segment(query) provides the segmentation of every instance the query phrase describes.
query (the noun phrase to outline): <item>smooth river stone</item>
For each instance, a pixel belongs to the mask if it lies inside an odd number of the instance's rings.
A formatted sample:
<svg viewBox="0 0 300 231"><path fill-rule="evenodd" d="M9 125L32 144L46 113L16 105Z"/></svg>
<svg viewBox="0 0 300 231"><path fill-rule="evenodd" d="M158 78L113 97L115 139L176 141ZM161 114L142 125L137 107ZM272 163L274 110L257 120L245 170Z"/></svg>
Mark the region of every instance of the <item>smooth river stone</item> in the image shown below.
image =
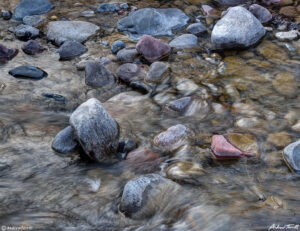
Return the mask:
<svg viewBox="0 0 300 231"><path fill-rule="evenodd" d="M77 140L81 145L86 154L92 159L101 162L108 160L111 157L116 154L118 148L119 140L119 128L116 122L105 109L102 105L101 102L94 98L91 98L79 106L72 114L70 118L70 124L72 127Z"/></svg>
<svg viewBox="0 0 300 231"><path fill-rule="evenodd" d="M169 68L168 64L167 64L163 62L156 62L152 63L145 79L147 82L160 83L163 79L165 75L165 74Z"/></svg>
<svg viewBox="0 0 300 231"><path fill-rule="evenodd" d="M52 145L52 149L59 153L66 154L67 154L75 150L78 144L78 143L75 138L72 127L70 126L68 126L57 134L54 139Z"/></svg>
<svg viewBox="0 0 300 231"><path fill-rule="evenodd" d="M133 80L137 80L138 74L139 76L140 68L138 65L130 63L127 63L122 65L117 69L117 74L118 78L125 82L125 83L129 83L133 81Z"/></svg>
<svg viewBox="0 0 300 231"><path fill-rule="evenodd" d="M69 60L79 56L83 54L87 51L87 48L79 42L75 41L65 41L62 46L58 49L58 52L60 56L60 60Z"/></svg>
<svg viewBox="0 0 300 231"><path fill-rule="evenodd" d="M102 64L99 62L88 62L85 67L85 81L86 85L97 88L98 87L108 86L112 86L115 82L115 78L113 74Z"/></svg>
<svg viewBox="0 0 300 231"><path fill-rule="evenodd" d="M40 80L47 77L48 75L46 72L39 68L34 66L20 66L18 67L13 69L9 71L9 74L16 78L30 79L35 80Z"/></svg>
<svg viewBox="0 0 300 231"><path fill-rule="evenodd" d="M15 29L15 35L18 39L28 41L26 40L34 39L38 37L39 37L40 31L36 28L33 27L29 25L25 25L24 24L17 26Z"/></svg>
<svg viewBox="0 0 300 231"><path fill-rule="evenodd" d="M188 134L188 128L182 124L178 124L169 128L165 131L159 134L154 138L153 142L156 147L160 150L164 152L170 152L174 151L185 144L187 140L186 141Z"/></svg>
<svg viewBox="0 0 300 231"><path fill-rule="evenodd" d="M170 46L175 49L186 49L197 48L199 46L198 43L198 37L192 34L184 34L177 37L169 43Z"/></svg>
<svg viewBox="0 0 300 231"><path fill-rule="evenodd" d="M250 156L254 156L258 157L259 156L259 152L258 145L256 141L255 137L249 134L231 133L230 133L226 135L225 136L229 142L244 152L245 155Z"/></svg>
<svg viewBox="0 0 300 231"><path fill-rule="evenodd" d="M296 173L300 174L300 140L290 144L284 149L283 154L284 159L286 163L291 170L296 172Z"/></svg>
<svg viewBox="0 0 300 231"><path fill-rule="evenodd" d="M145 162L153 161L157 159L159 159L160 156L157 153L146 147L139 147L139 148L132 151L127 154L126 160L132 162L136 163Z"/></svg>
<svg viewBox="0 0 300 231"><path fill-rule="evenodd" d="M262 23L266 23L270 21L272 19L272 15L269 11L269 10L257 4L254 4L249 7L249 11Z"/></svg>
<svg viewBox="0 0 300 231"><path fill-rule="evenodd" d="M218 21L214 27L212 32L211 39L212 43L216 49L246 48L257 43L265 34L265 30L260 21L250 12L242 7L238 6L229 8L227 14Z"/></svg>
<svg viewBox="0 0 300 231"><path fill-rule="evenodd" d="M143 55L143 56L148 62L152 63L156 61L158 61L168 56L170 56L169 55L171 51L171 47L167 44L161 41L160 40L148 35L143 35L145 36L142 36L138 43L137 42L136 48L139 53Z"/></svg>
<svg viewBox="0 0 300 231"><path fill-rule="evenodd" d="M50 12L53 7L53 5L47 0L22 0L17 6L13 15L14 19L19 20L17 21L22 21L25 16L32 15L38 15L45 14L49 12Z"/></svg>
<svg viewBox="0 0 300 231"><path fill-rule="evenodd" d="M1 44L0 45L0 63L4 63L12 59L18 54L19 50L17 49L11 48L13 49L8 48Z"/></svg>
<svg viewBox="0 0 300 231"><path fill-rule="evenodd" d="M34 40L30 40L28 41L22 45L22 48L23 52L29 55L33 55L38 54L43 52L46 48L44 47L38 42Z"/></svg>

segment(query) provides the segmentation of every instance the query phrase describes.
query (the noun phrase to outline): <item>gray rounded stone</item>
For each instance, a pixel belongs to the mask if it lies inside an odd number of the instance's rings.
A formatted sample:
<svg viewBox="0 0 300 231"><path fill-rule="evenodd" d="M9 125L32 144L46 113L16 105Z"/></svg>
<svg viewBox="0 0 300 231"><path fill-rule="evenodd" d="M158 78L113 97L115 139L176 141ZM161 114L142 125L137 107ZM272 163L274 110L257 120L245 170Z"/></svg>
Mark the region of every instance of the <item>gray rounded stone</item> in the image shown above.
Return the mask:
<svg viewBox="0 0 300 231"><path fill-rule="evenodd" d="M132 48L125 48L121 50L117 53L117 56L118 60L124 63L129 63L133 62L138 55L138 52L135 47L130 47Z"/></svg>
<svg viewBox="0 0 300 231"><path fill-rule="evenodd" d="M79 42L75 41L65 41L62 46L58 49L58 52L60 56L60 60L69 60L81 55L87 51L87 48Z"/></svg>
<svg viewBox="0 0 300 231"><path fill-rule="evenodd" d="M290 144L284 149L283 153L285 161L286 161L290 168L292 168L296 173L300 173L300 140L299 140L295 142Z"/></svg>
<svg viewBox="0 0 300 231"><path fill-rule="evenodd" d="M200 22L198 23L194 23L188 26L186 30L187 32L198 36L206 32L207 30L205 26Z"/></svg>
<svg viewBox="0 0 300 231"><path fill-rule="evenodd" d="M67 127L61 131L56 135L52 144L52 149L56 151L57 152L64 154L67 154L75 150L78 144L78 143L75 139L75 138L72 127L70 126Z"/></svg>
<svg viewBox="0 0 300 231"><path fill-rule="evenodd" d="M151 64L150 69L147 75L146 80L146 81L151 82L157 83L161 81L164 75L167 71L169 67L168 65L163 62L155 62Z"/></svg>
<svg viewBox="0 0 300 231"><path fill-rule="evenodd" d="M17 26L15 29L15 36L19 39L24 40L28 41L26 40L34 39L38 37L40 32L38 29L31 26L22 24L22 25Z"/></svg>
<svg viewBox="0 0 300 231"><path fill-rule="evenodd" d="M85 69L85 81L86 85L93 87L101 87L109 85L113 85L115 83L115 79L113 74L102 64L99 62L90 62L86 64Z"/></svg>
<svg viewBox="0 0 300 231"><path fill-rule="evenodd" d="M170 46L176 49L189 49L198 47L198 40L197 36L196 36L192 34L185 34L181 35L176 38L169 43Z"/></svg>

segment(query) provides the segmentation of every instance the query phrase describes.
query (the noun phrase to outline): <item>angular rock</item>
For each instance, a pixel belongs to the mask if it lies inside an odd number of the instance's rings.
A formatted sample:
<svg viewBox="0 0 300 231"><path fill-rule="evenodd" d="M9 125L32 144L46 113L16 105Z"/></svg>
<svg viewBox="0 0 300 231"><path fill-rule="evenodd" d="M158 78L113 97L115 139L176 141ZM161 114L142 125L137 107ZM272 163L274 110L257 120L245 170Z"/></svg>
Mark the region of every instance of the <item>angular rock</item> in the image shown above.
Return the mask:
<svg viewBox="0 0 300 231"><path fill-rule="evenodd" d="M38 29L28 25L22 25L24 24L17 26L15 29L15 35L18 39L28 41L26 40L34 39L38 37L39 37L40 31Z"/></svg>
<svg viewBox="0 0 300 231"><path fill-rule="evenodd" d="M111 13L116 12L120 10L120 7L116 4L103 3L99 5L97 9L97 12L102 13Z"/></svg>
<svg viewBox="0 0 300 231"><path fill-rule="evenodd" d="M286 147L285 148L283 152L283 156L286 163L291 170L296 172L296 173L300 174L300 140L290 144Z"/></svg>
<svg viewBox="0 0 300 231"><path fill-rule="evenodd" d="M132 82L134 80L136 80L140 71L140 67L139 66L135 64L128 63L120 66L117 70L117 74L118 78L119 78L123 81L127 83Z"/></svg>
<svg viewBox="0 0 300 231"><path fill-rule="evenodd" d="M145 36L142 36L138 43L137 42L136 48L139 53L142 54L145 59L151 63L157 61L158 61L168 56L169 56L170 52L171 52L171 48L168 44L164 43L163 42L148 35L143 35Z"/></svg>
<svg viewBox="0 0 300 231"><path fill-rule="evenodd" d="M53 5L47 0L22 0L17 6L14 13L14 19L19 20L17 21L22 21L25 16L30 15L39 15L44 14L50 12L53 7Z"/></svg>
<svg viewBox="0 0 300 231"><path fill-rule="evenodd" d="M30 15L26 16L23 19L23 23L26 25L34 26L33 27L38 25L45 21L45 17L40 15L31 15L29 16Z"/></svg>
<svg viewBox="0 0 300 231"><path fill-rule="evenodd" d="M168 107L172 110L182 113L186 111L189 106L190 106L192 102L192 98L190 97L185 97L181 98L177 100L171 101L168 105Z"/></svg>
<svg viewBox="0 0 300 231"><path fill-rule="evenodd" d="M94 98L91 98L84 103L79 106L72 114L70 118L70 124L72 127L77 140L81 145L87 155L92 159L101 162L106 160L113 155L116 154L119 142L119 130L118 125L116 122L109 114L98 100Z"/></svg>
<svg viewBox="0 0 300 231"><path fill-rule="evenodd" d="M81 43L85 41L91 36L95 34L99 29L99 27L94 24L88 22L82 21L55 21L49 23L47 29L47 36L48 40L53 41L56 45L60 45L66 41L68 40L80 42Z"/></svg>
<svg viewBox="0 0 300 231"><path fill-rule="evenodd" d="M269 10L257 4L254 4L249 7L249 11L262 23L266 23L270 21L272 19L272 15L269 11Z"/></svg>
<svg viewBox="0 0 300 231"><path fill-rule="evenodd" d="M102 64L98 62L90 62L86 64L85 69L85 81L86 85L93 87L97 87L110 86L114 84L115 83L115 79L113 74Z"/></svg>
<svg viewBox="0 0 300 231"><path fill-rule="evenodd" d="M29 55L33 55L38 54L43 52L46 48L41 45L41 44L34 40L30 40L28 41L22 45L22 48L23 52Z"/></svg>
<svg viewBox="0 0 300 231"><path fill-rule="evenodd" d="M198 44L198 40L197 36L196 36L192 34L183 34L171 41L169 44L172 48L179 49L186 49L195 48L199 46Z"/></svg>
<svg viewBox="0 0 300 231"><path fill-rule="evenodd" d="M36 80L40 80L47 77L48 75L46 72L41 69L34 66L20 66L18 67L13 69L9 71L9 74L16 78L20 78Z"/></svg>
<svg viewBox="0 0 300 231"><path fill-rule="evenodd" d="M206 32L207 32L207 30L205 26L200 22L198 23L194 23L188 26L186 30L187 32L195 35L198 36Z"/></svg>
<svg viewBox="0 0 300 231"><path fill-rule="evenodd" d="M18 49L14 49L14 48L12 49L8 48L1 44L0 45L0 63L4 63L14 58L18 53Z"/></svg>
<svg viewBox="0 0 300 231"><path fill-rule="evenodd" d="M68 126L57 134L54 139L52 145L52 149L59 153L66 154L67 154L75 150L78 144L73 133L73 130L71 126Z"/></svg>
<svg viewBox="0 0 300 231"><path fill-rule="evenodd" d="M161 82L163 78L165 73L166 73L169 68L170 67L166 64L162 62L155 62L151 64L149 71L147 74L147 77L144 79L148 82L159 83Z"/></svg>
<svg viewBox="0 0 300 231"><path fill-rule="evenodd" d="M154 138L153 142L156 147L160 150L164 152L170 152L174 151L185 144L186 144L188 133L188 128L181 124L179 124L169 128L165 131L159 134Z"/></svg>
<svg viewBox="0 0 300 231"><path fill-rule="evenodd" d="M115 54L122 49L126 47L126 45L123 41L119 40L116 41L112 44L111 49L112 53Z"/></svg>
<svg viewBox="0 0 300 231"><path fill-rule="evenodd" d="M130 47L132 48L127 48L120 50L117 54L117 56L118 60L124 63L129 63L133 62L138 55L138 53L135 47Z"/></svg>
<svg viewBox="0 0 300 231"><path fill-rule="evenodd" d="M129 14L129 16L123 18L118 21L118 30L122 32L128 33L132 39L138 39L145 34L155 36L172 36L174 31L182 28L188 23L189 17L180 10L175 8L165 9L161 9L145 8L133 12Z"/></svg>
<svg viewBox="0 0 300 231"><path fill-rule="evenodd" d="M229 8L227 14L220 20L217 23L214 27L212 33L211 40L216 49L221 49L242 48L246 48L257 43L265 34L265 29L257 18L243 7L238 6L236 7Z"/></svg>
<svg viewBox="0 0 300 231"><path fill-rule="evenodd" d="M58 52L60 56L60 60L68 60L72 59L81 55L87 51L87 48L79 42L75 41L65 41L62 46L58 49Z"/></svg>

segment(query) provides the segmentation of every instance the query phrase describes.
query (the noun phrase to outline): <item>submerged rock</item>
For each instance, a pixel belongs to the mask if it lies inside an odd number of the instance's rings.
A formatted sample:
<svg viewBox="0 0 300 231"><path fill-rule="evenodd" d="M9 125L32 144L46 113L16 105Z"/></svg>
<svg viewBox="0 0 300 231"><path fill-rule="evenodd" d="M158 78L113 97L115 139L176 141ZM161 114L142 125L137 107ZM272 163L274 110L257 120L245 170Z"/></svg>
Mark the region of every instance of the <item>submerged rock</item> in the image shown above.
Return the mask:
<svg viewBox="0 0 300 231"><path fill-rule="evenodd" d="M171 101L168 105L168 107L172 110L182 113L184 113L191 104L192 102L192 98L190 97L184 97L182 98L181 98L177 100Z"/></svg>
<svg viewBox="0 0 300 231"><path fill-rule="evenodd" d="M249 7L249 11L262 23L266 23L270 21L272 19L272 15L269 11L269 10L257 4L254 4Z"/></svg>
<svg viewBox="0 0 300 231"><path fill-rule="evenodd" d="M109 85L110 86L114 84L115 83L115 79L113 74L102 64L98 62L90 62L86 64L85 69L85 81L86 85L93 87L101 87Z"/></svg>
<svg viewBox="0 0 300 231"><path fill-rule="evenodd" d="M12 59L18 54L19 50L17 49L11 48L13 49L8 48L1 44L0 45L0 63L4 63Z"/></svg>
<svg viewBox="0 0 300 231"><path fill-rule="evenodd" d="M41 44L34 40L29 40L29 41L23 44L22 48L23 52L29 55L33 55L38 54L43 52L46 48L41 45Z"/></svg>
<svg viewBox="0 0 300 231"><path fill-rule="evenodd" d="M24 24L17 26L15 29L15 34L18 39L25 40L25 41L39 37L40 31L38 29L28 25L22 25Z"/></svg>
<svg viewBox="0 0 300 231"><path fill-rule="evenodd" d="M171 47L167 44L163 42L158 39L154 38L153 37L148 35L144 35L139 41L136 46L137 51L141 54L142 54L145 59L150 63L161 60L169 55L171 51Z"/></svg>
<svg viewBox="0 0 300 231"><path fill-rule="evenodd" d="M99 27L94 24L88 22L82 21L55 21L49 23L47 29L47 36L48 40L53 41L56 45L60 45L66 41L68 40L80 42L81 43L85 41L91 36L95 34L99 29Z"/></svg>
<svg viewBox="0 0 300 231"><path fill-rule="evenodd" d="M139 147L139 148L132 151L128 153L127 157L126 158L127 161L137 163L144 162L153 161L159 158L160 157L157 153L152 151L151 149L144 147Z"/></svg>
<svg viewBox="0 0 300 231"><path fill-rule="evenodd" d="M73 133L73 130L71 126L68 126L57 134L54 139L52 145L52 149L53 149L57 152L64 154L67 154L75 150L78 144Z"/></svg>
<svg viewBox="0 0 300 231"><path fill-rule="evenodd" d="M247 2L247 0L215 0L215 1L224 6L236 6Z"/></svg>
<svg viewBox="0 0 300 231"><path fill-rule="evenodd" d="M165 131L159 134L154 138L153 142L156 147L160 150L164 152L170 152L174 151L185 144L186 144L188 135L188 128L181 124L179 124L169 128Z"/></svg>
<svg viewBox="0 0 300 231"><path fill-rule="evenodd" d="M9 74L16 78L20 78L36 80L40 80L47 77L48 75L46 72L39 68L34 66L20 66L18 67L13 69L9 71Z"/></svg>
<svg viewBox="0 0 300 231"><path fill-rule="evenodd" d="M17 6L14 13L14 19L19 20L17 21L22 21L25 16L30 15L39 15L44 14L50 12L53 7L53 5L47 0L22 0Z"/></svg>
<svg viewBox="0 0 300 231"><path fill-rule="evenodd" d="M188 26L186 30L187 32L198 36L206 32L207 30L205 26L200 22L198 23L194 23Z"/></svg>
<svg viewBox="0 0 300 231"><path fill-rule="evenodd" d="M138 55L138 53L135 47L128 47L130 48L125 48L119 51L118 50L117 57L120 62L126 63L129 63L134 62L135 59Z"/></svg>
<svg viewBox="0 0 300 231"><path fill-rule="evenodd" d="M133 80L137 80L138 74L139 76L140 68L139 66L135 64L128 63L120 66L117 70L117 74L118 78L119 78L126 83L129 83L133 81Z"/></svg>
<svg viewBox="0 0 300 231"><path fill-rule="evenodd" d="M227 9L229 10L224 17L220 20L216 24L213 29L211 39L214 46L218 49L245 48L246 48L257 43L265 34L265 29L257 18L251 13L243 7L238 6Z"/></svg>
<svg viewBox="0 0 300 231"><path fill-rule="evenodd" d="M129 14L129 16L123 18L118 21L118 30L124 32L128 33L132 39L138 39L145 34L155 36L172 36L174 31L182 28L188 23L189 17L180 10L175 8L163 9L145 8L133 12Z"/></svg>
<svg viewBox="0 0 300 231"><path fill-rule="evenodd" d="M77 140L81 145L86 154L92 159L101 162L106 160L110 157L116 154L119 142L119 130L118 125L116 122L109 114L98 100L94 98L91 98L84 103L79 106L72 114L70 118L70 124L74 130L75 135Z"/></svg>
<svg viewBox="0 0 300 231"><path fill-rule="evenodd" d="M285 148L283 152L283 156L286 163L291 170L296 172L296 173L300 174L300 140L290 144L286 147Z"/></svg>
<svg viewBox="0 0 300 231"><path fill-rule="evenodd" d="M195 48L199 46L198 44L198 40L197 36L196 36L192 34L184 34L177 37L168 44L173 48L178 49L186 49Z"/></svg>
<svg viewBox="0 0 300 231"><path fill-rule="evenodd" d="M162 81L165 74L168 71L169 67L166 63L162 62L155 62L153 63L152 63L145 79L147 82L160 83Z"/></svg>
<svg viewBox="0 0 300 231"><path fill-rule="evenodd" d="M58 52L60 56L60 60L69 60L76 57L81 55L87 51L87 48L79 42L75 41L65 41L62 46L58 49Z"/></svg>

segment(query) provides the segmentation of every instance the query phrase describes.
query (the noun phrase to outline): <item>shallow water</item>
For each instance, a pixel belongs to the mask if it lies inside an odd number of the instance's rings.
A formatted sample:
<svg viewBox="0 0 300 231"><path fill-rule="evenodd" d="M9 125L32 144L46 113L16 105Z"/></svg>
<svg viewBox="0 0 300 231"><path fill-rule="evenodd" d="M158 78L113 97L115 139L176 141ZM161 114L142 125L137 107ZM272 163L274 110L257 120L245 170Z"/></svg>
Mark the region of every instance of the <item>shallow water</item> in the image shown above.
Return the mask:
<svg viewBox="0 0 300 231"><path fill-rule="evenodd" d="M55 47L44 39L38 40L49 49L33 58L21 52L11 61L0 67L0 224L7 226L21 226L30 227L34 230L254 230L267 230L271 224L297 224L300 220L300 210L299 177L289 171L281 157L282 149L290 143L300 138L300 133L291 127L299 120L300 110L299 88L300 84L300 40L291 42L278 42L270 32L259 45L244 51L233 51L216 54L209 50L209 36L200 39L201 49L173 52L168 61L171 68L168 81L151 95L134 94L134 101L131 97L105 102L110 98L122 92L132 91L132 89L120 83L109 89L92 89L84 84L84 72L77 71L75 65L81 58L60 62ZM124 161L110 165L98 164L79 157L78 153L67 157L55 153L51 148L51 143L56 134L67 125L69 117L76 107L91 97L98 98L121 126L121 136L134 138L140 146L152 146L153 137L170 126L182 123L194 132L188 144L171 156L161 157L161 166L133 166ZM167 165L180 159L192 161L204 166L205 174L198 179L196 184L178 183L179 187L169 195L164 195L162 201L155 197L150 204L158 210L151 219L133 220L126 217L118 210L122 190L127 181L139 175L150 172L159 172L163 174ZM110 42L120 39L133 45L126 36L117 32L116 23L121 16L115 14L88 18L80 17L80 11L94 10L100 1L89 0L81 1L73 1L63 0L54 2L55 8L48 16L56 15L59 19L64 18L85 20L95 23L103 29L100 35L91 39L85 44L88 49L87 56L101 57L112 56L109 47L101 46L101 40ZM230 132L248 133L256 137L261 157L224 164L212 160L209 148L212 134L223 134ZM18 80L9 75L8 71L16 66L25 64L37 65L50 75L42 81ZM166 105L169 101L196 94L200 99L197 112L189 116L180 115L167 109ZM199 1L128 1L138 7L176 7L186 10L191 4ZM7 31L15 23L0 20L0 36L5 46L21 48L22 42L14 39L13 34ZM66 101L57 101L43 97L42 93L55 93L65 97ZM13 9L17 1L3 0L0 7ZM275 78L283 75L292 76L290 84ZM114 61L108 68L115 73L119 63Z"/></svg>

